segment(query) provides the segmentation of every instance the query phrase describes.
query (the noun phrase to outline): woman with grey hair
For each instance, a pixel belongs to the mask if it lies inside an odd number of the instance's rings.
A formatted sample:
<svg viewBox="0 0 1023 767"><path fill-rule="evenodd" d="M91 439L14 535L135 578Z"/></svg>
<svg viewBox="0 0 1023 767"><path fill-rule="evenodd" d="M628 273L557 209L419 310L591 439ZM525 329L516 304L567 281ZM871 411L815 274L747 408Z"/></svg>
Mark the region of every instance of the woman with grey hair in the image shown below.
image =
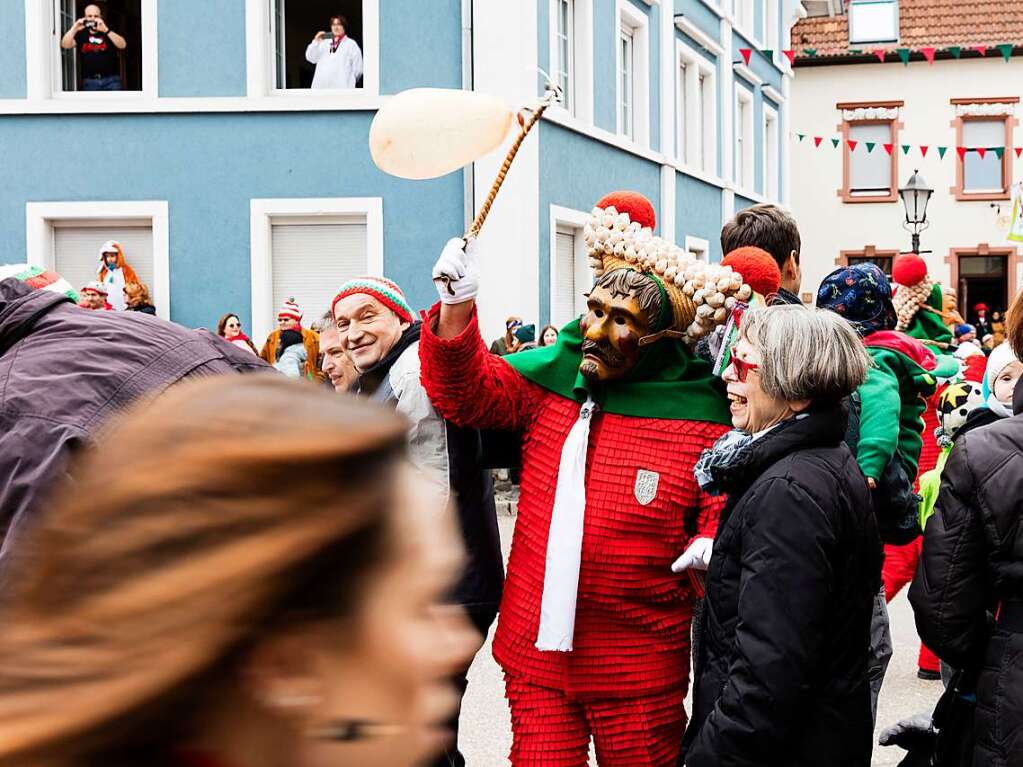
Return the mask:
<svg viewBox="0 0 1023 767"><path fill-rule="evenodd" d="M715 765L870 765L872 725L867 667L871 614L880 583L881 549L866 482L843 438L847 417L843 402L864 381L870 360L854 330L834 313L796 306L754 308L744 315L725 379L734 429L701 457L696 468L697 479L707 492L727 494L707 574L701 649L696 658L693 714L684 743L684 764L696 767Z"/></svg>

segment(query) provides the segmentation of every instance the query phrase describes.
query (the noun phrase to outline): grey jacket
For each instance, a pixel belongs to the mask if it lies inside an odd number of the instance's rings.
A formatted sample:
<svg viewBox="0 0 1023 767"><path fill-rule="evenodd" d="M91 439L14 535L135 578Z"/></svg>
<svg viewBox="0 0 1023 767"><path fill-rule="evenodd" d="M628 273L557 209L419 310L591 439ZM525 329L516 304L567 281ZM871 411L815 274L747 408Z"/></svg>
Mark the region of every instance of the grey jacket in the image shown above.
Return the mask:
<svg viewBox="0 0 1023 767"><path fill-rule="evenodd" d="M34 505L60 474L71 451L89 442L94 432L111 414L143 396L154 396L186 377L271 369L263 361L204 330L196 331L144 314L133 312L101 312L82 310L60 294L31 288L16 279L0 280L0 535L4 535L3 555L12 547L15 529L29 516Z"/></svg>

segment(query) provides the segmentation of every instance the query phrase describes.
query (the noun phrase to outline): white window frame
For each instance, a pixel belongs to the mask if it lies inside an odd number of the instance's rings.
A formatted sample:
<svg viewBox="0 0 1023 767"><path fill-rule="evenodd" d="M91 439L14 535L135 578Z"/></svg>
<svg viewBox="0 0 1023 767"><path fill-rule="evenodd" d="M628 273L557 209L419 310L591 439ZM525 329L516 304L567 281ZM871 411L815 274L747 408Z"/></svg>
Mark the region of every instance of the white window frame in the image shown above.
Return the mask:
<svg viewBox="0 0 1023 767"><path fill-rule="evenodd" d="M556 260L558 230L572 229L575 235L575 273L576 285L592 283L593 277L588 265L585 242L583 238L583 228L590 218L589 213L556 205L549 205L549 275L548 315L552 315L557 291L557 268ZM559 319L549 316L549 322L559 328L562 324Z"/></svg>
<svg viewBox="0 0 1023 767"><path fill-rule="evenodd" d="M732 7L732 14L735 29L743 36L753 43L758 43L754 46L759 48L764 47L759 44L759 39L755 32L755 23L756 19L755 8L756 0L733 0Z"/></svg>
<svg viewBox="0 0 1023 767"><path fill-rule="evenodd" d="M60 41L66 31L58 28L59 16L57 5L60 0L25 0L26 88L26 100L37 102L58 102L62 105L71 102L80 102L91 112L105 111L108 104L153 100L158 97L158 22L157 0L140 0L142 52L142 90L105 92L63 91L61 79L62 70Z"/></svg>
<svg viewBox="0 0 1023 767"><path fill-rule="evenodd" d="M337 103L347 101L364 102L367 98L379 97L379 0L361 0L363 11L362 49L363 59L363 87L350 89L276 89L273 29L271 21L274 0L246 0L246 45L247 95L251 98L269 98L276 102L302 107L323 108L324 101Z"/></svg>
<svg viewBox="0 0 1023 767"><path fill-rule="evenodd" d="M706 239L690 235L686 235L684 241L684 250L699 260L709 263L710 251L710 242Z"/></svg>
<svg viewBox="0 0 1023 767"><path fill-rule="evenodd" d="M780 149L780 126L778 110L768 104L765 99L762 105L763 165L763 171L762 175L764 183L763 196L769 200L776 201L780 199L780 167L779 163Z"/></svg>
<svg viewBox="0 0 1023 767"><path fill-rule="evenodd" d="M676 50L677 74L679 90L685 89L684 103L686 114L682 115L682 110L676 109L676 128L678 136L685 135L686 143L685 152L677 151L678 162L685 168L716 177L718 173L717 154L718 147L717 126L718 98L716 66L683 42L676 39ZM699 80L701 76L705 79L701 104L696 104L700 95ZM692 130L698 114L700 116L698 133ZM681 74L684 67L686 83L681 82ZM694 160L700 156L704 159L702 165ZM683 131L683 120L688 129Z"/></svg>
<svg viewBox="0 0 1023 767"><path fill-rule="evenodd" d="M554 107L587 123L593 123L593 0L570 0L572 11L572 30L571 39L572 59L569 80L570 93L566 94L566 102ZM549 4L549 21L550 37L549 54L551 77L557 81L557 65L560 55L560 50L558 38L559 0L551 0Z"/></svg>
<svg viewBox="0 0 1023 767"><path fill-rule="evenodd" d="M94 225L106 224L118 226L149 223L152 233L153 285L149 285L158 316L170 320L169 222L168 202L164 200L151 201L62 201L28 202L26 206L26 247L29 264L53 271L56 261L54 229L55 223L74 222L87 222ZM80 286L72 286L77 290Z"/></svg>
<svg viewBox="0 0 1023 767"><path fill-rule="evenodd" d="M772 51L772 57L776 61L780 55L779 46L780 11L779 0L766 0L764 14L764 48Z"/></svg>
<svg viewBox="0 0 1023 767"><path fill-rule="evenodd" d="M365 222L367 237L367 273L374 275L383 275L384 264L383 243L383 197L299 198L254 199L250 201L251 326L253 338L264 338L274 329L273 324L272 231L274 219L289 217L305 217L313 220L322 219L328 223L333 219L349 219L353 222Z"/></svg>
<svg viewBox="0 0 1023 767"><path fill-rule="evenodd" d="M745 192L753 192L755 184L754 108L754 98L752 93L737 83L733 102L734 114L733 124L735 135L734 145L736 149L735 156L734 180L737 188ZM737 133L739 125L739 116L742 103L749 106L748 119L743 123L742 149L741 156L738 150L739 140ZM743 178L743 169L747 170L749 178Z"/></svg>
<svg viewBox="0 0 1023 767"><path fill-rule="evenodd" d="M616 23L614 29L614 37L616 70L616 117L617 133L636 144L645 147L649 147L650 121L650 109L649 105L650 75L649 19L643 12L636 8L627 0L616 0ZM621 40L623 28L630 30L632 37L632 55L633 61L631 111L632 132L630 137L622 123L622 61Z"/></svg>
<svg viewBox="0 0 1023 767"><path fill-rule="evenodd" d="M898 42L900 35L900 10L897 0L868 0L859 3L854 1L848 4L847 12L848 18L848 39L850 45L875 43L880 44ZM853 9L858 5L875 5L891 5L894 14L893 23L894 36L887 36L880 38L859 32L856 28L856 15Z"/></svg>

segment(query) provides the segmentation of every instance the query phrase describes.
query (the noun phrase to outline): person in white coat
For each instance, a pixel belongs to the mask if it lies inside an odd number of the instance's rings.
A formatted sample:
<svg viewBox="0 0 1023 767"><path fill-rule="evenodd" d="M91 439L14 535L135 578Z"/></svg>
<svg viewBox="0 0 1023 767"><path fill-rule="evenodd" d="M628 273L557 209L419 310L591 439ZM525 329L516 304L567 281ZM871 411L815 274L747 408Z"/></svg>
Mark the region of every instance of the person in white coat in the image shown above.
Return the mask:
<svg viewBox="0 0 1023 767"><path fill-rule="evenodd" d="M363 59L360 47L353 39L347 36L347 21L344 16L332 16L331 21L331 33L318 32L306 50L306 60L315 65L315 72L312 84L312 89L348 89L355 88L358 80L363 74Z"/></svg>

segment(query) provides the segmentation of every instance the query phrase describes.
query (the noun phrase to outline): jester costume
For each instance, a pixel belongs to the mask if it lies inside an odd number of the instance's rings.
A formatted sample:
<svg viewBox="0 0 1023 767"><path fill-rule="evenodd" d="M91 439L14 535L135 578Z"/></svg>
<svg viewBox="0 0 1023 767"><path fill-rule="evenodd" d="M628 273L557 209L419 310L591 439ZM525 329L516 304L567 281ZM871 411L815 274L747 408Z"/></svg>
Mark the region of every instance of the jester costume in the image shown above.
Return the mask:
<svg viewBox="0 0 1023 767"><path fill-rule="evenodd" d="M556 344L502 358L487 352L475 314L461 335L443 340L435 332L439 307L425 315L420 346L423 383L435 407L447 419L460 425L517 431L522 434L523 458L518 518L492 652L505 673L514 737L510 762L515 766L584 767L592 736L600 763L624 767L675 767L686 722L683 704L689 681L690 628L696 591L691 577L672 573L671 563L696 536L714 537L723 500L702 493L692 472L699 455L727 431L730 419L721 385L676 336L663 337L644 347L638 362L624 378L601 385L579 374L583 341L579 319L562 328ZM581 543L575 553L563 533L564 508L574 500L566 489L574 471L579 474ZM662 313L650 324L655 332L681 327L663 282L659 280ZM578 587L568 589L566 605L553 597L567 595L557 582L574 553ZM643 265L616 264L613 268L631 268L652 275Z"/></svg>

